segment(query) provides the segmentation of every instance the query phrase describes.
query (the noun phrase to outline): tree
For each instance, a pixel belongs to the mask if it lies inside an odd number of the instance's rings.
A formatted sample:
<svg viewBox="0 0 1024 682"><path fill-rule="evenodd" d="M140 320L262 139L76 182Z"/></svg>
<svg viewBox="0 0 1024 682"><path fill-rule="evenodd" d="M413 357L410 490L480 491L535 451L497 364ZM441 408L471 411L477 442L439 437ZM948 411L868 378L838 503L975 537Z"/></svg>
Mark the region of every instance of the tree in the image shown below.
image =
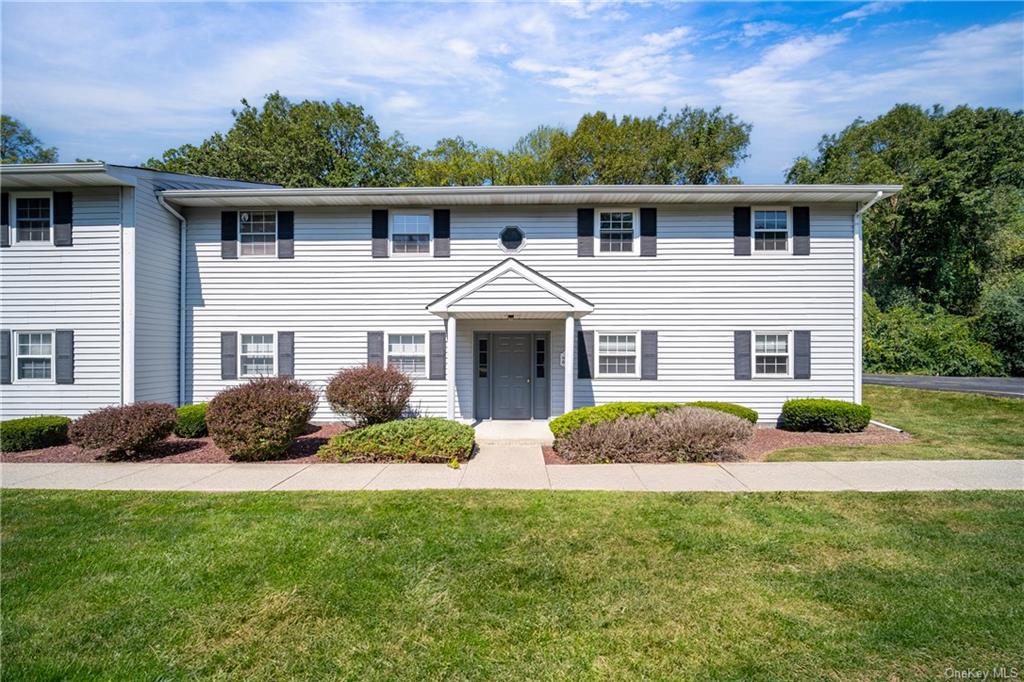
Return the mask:
<svg viewBox="0 0 1024 682"><path fill-rule="evenodd" d="M17 119L6 115L0 115L0 163L55 163L59 157L56 147L45 147L26 125Z"/></svg>
<svg viewBox="0 0 1024 682"><path fill-rule="evenodd" d="M972 315L986 281L999 269L1016 269L1014 258L1005 249L1019 249L1024 235L1021 216L1024 211L1024 112L997 108L971 108L962 106L946 112L938 106L928 110L903 103L869 123L859 119L839 133L822 137L815 158L799 157L788 172L787 181L805 183L901 183L905 189L865 218L865 269L867 289L884 308L917 300L942 306L945 310L962 315Z"/></svg>
<svg viewBox="0 0 1024 682"><path fill-rule="evenodd" d="M241 110L231 112L235 122L227 133L216 133L197 146L187 144L164 153L161 159L150 159L146 165L160 170L226 177L251 181L276 183L291 187L398 186L412 183L417 151L398 134L382 139L377 123L359 106L338 101L329 102L306 100L295 104L276 92L267 96L261 109L243 99Z"/></svg>
<svg viewBox="0 0 1024 682"><path fill-rule="evenodd" d="M419 157L415 173L415 184L421 186L466 186L504 184L507 173L507 165L504 155L497 149L482 147L459 136L440 139L434 148L424 151Z"/></svg>

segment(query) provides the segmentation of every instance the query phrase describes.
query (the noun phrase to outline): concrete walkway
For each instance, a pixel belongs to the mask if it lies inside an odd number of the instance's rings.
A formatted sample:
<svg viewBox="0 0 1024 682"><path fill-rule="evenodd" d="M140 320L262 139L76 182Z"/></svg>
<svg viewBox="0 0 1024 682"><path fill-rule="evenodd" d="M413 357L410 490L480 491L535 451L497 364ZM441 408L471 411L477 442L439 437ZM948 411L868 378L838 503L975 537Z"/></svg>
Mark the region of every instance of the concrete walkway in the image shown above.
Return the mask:
<svg viewBox="0 0 1024 682"><path fill-rule="evenodd" d="M892 375L878 375L866 374L863 378L864 383L931 390L961 392L1024 399L1024 378L1000 377L955 377Z"/></svg>
<svg viewBox="0 0 1024 682"><path fill-rule="evenodd" d="M222 464L100 463L59 464L37 463L5 463L0 466L0 484L5 488L197 491L462 489L502 488L523 489L651 491L825 491L969 490L984 489L1024 490L1024 460L905 461L667 464L544 465L539 446L485 443L475 458L457 470L442 464L332 464L244 463Z"/></svg>

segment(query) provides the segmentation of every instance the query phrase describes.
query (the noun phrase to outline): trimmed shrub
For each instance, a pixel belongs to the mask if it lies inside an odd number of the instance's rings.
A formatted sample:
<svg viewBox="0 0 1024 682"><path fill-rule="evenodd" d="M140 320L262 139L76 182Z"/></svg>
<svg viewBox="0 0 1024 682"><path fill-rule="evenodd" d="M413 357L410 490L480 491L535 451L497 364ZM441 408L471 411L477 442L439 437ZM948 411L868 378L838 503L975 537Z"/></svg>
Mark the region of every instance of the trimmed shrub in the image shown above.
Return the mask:
<svg viewBox="0 0 1024 682"><path fill-rule="evenodd" d="M697 401L685 404L689 407L697 407L720 411L737 416L750 422L756 424L758 420L758 414L755 410L736 404L726 402L708 401Z"/></svg>
<svg viewBox="0 0 1024 682"><path fill-rule="evenodd" d="M360 461L365 462L386 461L445 462L464 460L471 455L474 442L474 430L470 426L446 419L436 418L415 418L388 422L343 432L336 435L318 451L318 456L323 459L344 462Z"/></svg>
<svg viewBox="0 0 1024 682"><path fill-rule="evenodd" d="M177 420L175 408L169 404L150 402L141 402L128 405L103 408L89 413L74 421L68 431L70 441L81 448L102 450L108 457L122 457L142 453L170 435Z"/></svg>
<svg viewBox="0 0 1024 682"><path fill-rule="evenodd" d="M177 421L174 430L175 435L184 438L199 438L207 435L206 416L207 403L198 403L200 404L186 405L177 408Z"/></svg>
<svg viewBox="0 0 1024 682"><path fill-rule="evenodd" d="M306 383L283 377L259 378L222 391L209 402L206 412L206 425L214 443L232 458L243 460L263 460L275 458L284 453L295 438L300 435L315 411L318 397L316 392Z"/></svg>
<svg viewBox="0 0 1024 682"><path fill-rule="evenodd" d="M568 461L577 463L612 462L622 463L639 462L700 462L736 458L738 446L752 436L754 427L745 419L716 410L693 407L682 407L654 414L624 417L614 420L585 424L558 439L555 446L558 454Z"/></svg>
<svg viewBox="0 0 1024 682"><path fill-rule="evenodd" d="M72 419L61 416L34 416L0 422L0 449L4 452L14 452L37 449L62 445L68 443L68 429Z"/></svg>
<svg viewBox="0 0 1024 682"><path fill-rule="evenodd" d="M551 430L556 438L560 438L585 425L615 420L624 417L651 416L663 411L670 410L680 407L680 403L664 402L615 402L597 406L580 408L562 415L552 420L549 424Z"/></svg>
<svg viewBox="0 0 1024 682"><path fill-rule="evenodd" d="M405 410L413 390L413 381L408 375L394 368L372 365L367 365L342 369L331 380L326 389L326 398L332 409L339 414L351 416L358 426L377 424L399 419Z"/></svg>
<svg viewBox="0 0 1024 682"><path fill-rule="evenodd" d="M787 400L783 405L781 417L781 428L790 431L808 431L842 433L863 431L871 420L871 410L869 406L836 400L812 398Z"/></svg>

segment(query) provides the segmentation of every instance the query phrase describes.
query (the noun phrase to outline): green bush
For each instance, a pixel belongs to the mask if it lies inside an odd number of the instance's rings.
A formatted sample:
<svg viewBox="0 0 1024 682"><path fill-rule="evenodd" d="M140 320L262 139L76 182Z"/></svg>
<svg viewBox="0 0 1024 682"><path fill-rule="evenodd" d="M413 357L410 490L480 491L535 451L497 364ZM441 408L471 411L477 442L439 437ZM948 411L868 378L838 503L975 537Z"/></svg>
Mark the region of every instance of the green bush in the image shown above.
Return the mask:
<svg viewBox="0 0 1024 682"><path fill-rule="evenodd" d="M365 462L382 461L449 462L453 459L465 460L471 455L474 442L474 429L467 425L441 418L415 418L388 422L351 430L337 434L319 450L318 456L323 459L344 462L361 461Z"/></svg>
<svg viewBox="0 0 1024 682"><path fill-rule="evenodd" d="M555 437L563 437L584 425L610 421L623 417L633 417L642 415L653 416L658 413L680 407L680 403L668 402L615 402L597 406L579 408L551 420L549 426Z"/></svg>
<svg viewBox="0 0 1024 682"><path fill-rule="evenodd" d="M62 416L34 416L0 422L0 448L4 452L13 452L51 447L68 443L68 428L72 420Z"/></svg>
<svg viewBox="0 0 1024 682"><path fill-rule="evenodd" d="M199 438L207 435L206 416L207 403L198 403L200 404L185 405L177 408L177 421L174 430L175 435L182 438Z"/></svg>
<svg viewBox="0 0 1024 682"><path fill-rule="evenodd" d="M686 406L691 407L699 407L723 412L737 416L750 422L756 424L758 420L759 416L755 410L736 404L726 402L708 401L687 402Z"/></svg>
<svg viewBox="0 0 1024 682"><path fill-rule="evenodd" d="M781 417L781 428L791 431L807 431L841 433L864 431L871 419L871 408L866 405L859 405L843 401L817 398L787 400L783 405Z"/></svg>
<svg viewBox="0 0 1024 682"><path fill-rule="evenodd" d="M948 313L937 307L921 304L901 305L882 312L869 295L864 296L864 368L866 372L889 374L917 374L955 376L997 376L1005 374L1002 361L991 345L979 339L969 318Z"/></svg>
<svg viewBox="0 0 1024 682"><path fill-rule="evenodd" d="M318 394L311 386L303 382L284 377L263 377L223 390L210 401L206 414L206 423L213 442L231 458L241 460L269 460L283 455L295 439L301 434L314 413L318 402Z"/></svg>
<svg viewBox="0 0 1024 682"><path fill-rule="evenodd" d="M1015 376L1024 376L1024 270L986 287L979 302L979 327L985 337L1002 357L1009 373Z"/></svg>

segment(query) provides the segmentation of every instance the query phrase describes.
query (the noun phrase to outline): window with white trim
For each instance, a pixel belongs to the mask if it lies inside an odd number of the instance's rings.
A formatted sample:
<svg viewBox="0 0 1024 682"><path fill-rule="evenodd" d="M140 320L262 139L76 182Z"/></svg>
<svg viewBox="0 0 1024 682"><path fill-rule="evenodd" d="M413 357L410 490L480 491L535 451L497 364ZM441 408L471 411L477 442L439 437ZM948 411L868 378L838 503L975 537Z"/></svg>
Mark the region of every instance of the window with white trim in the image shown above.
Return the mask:
<svg viewBox="0 0 1024 682"><path fill-rule="evenodd" d="M596 236L598 243L598 254L628 254L633 253L637 237L638 221L634 210L598 210L596 216L597 223Z"/></svg>
<svg viewBox="0 0 1024 682"><path fill-rule="evenodd" d="M275 375L275 335L271 333L260 333L256 334L245 333L240 334L239 377L250 377L271 376Z"/></svg>
<svg viewBox="0 0 1024 682"><path fill-rule="evenodd" d="M20 243L51 243L52 213L52 195L48 193L42 194L33 194L15 195L13 204L15 240Z"/></svg>
<svg viewBox="0 0 1024 682"><path fill-rule="evenodd" d="M21 381L34 381L47 382L53 380L54 351L53 332L45 331L18 331L16 335L15 344L16 362L16 380Z"/></svg>
<svg viewBox="0 0 1024 682"><path fill-rule="evenodd" d="M397 255L427 255L431 254L432 216L428 213L415 213L393 212L391 219L391 253Z"/></svg>
<svg viewBox="0 0 1024 682"><path fill-rule="evenodd" d="M752 230L753 246L753 252L787 252L789 248L791 230L790 211L785 208L754 209L752 218L753 222Z"/></svg>
<svg viewBox="0 0 1024 682"><path fill-rule="evenodd" d="M638 376L638 333L597 333L597 359L597 376Z"/></svg>
<svg viewBox="0 0 1024 682"><path fill-rule="evenodd" d="M277 221L277 211L245 211L239 213L239 239L241 256L260 256L265 255L272 256L276 255Z"/></svg>
<svg viewBox="0 0 1024 682"><path fill-rule="evenodd" d="M790 375L791 367L791 341L789 332L760 333L754 332L754 375L768 377L786 377Z"/></svg>
<svg viewBox="0 0 1024 682"><path fill-rule="evenodd" d="M427 373L426 334L415 334L401 333L399 334L388 334L387 353L387 366L397 369L413 377L420 378L426 377Z"/></svg>

